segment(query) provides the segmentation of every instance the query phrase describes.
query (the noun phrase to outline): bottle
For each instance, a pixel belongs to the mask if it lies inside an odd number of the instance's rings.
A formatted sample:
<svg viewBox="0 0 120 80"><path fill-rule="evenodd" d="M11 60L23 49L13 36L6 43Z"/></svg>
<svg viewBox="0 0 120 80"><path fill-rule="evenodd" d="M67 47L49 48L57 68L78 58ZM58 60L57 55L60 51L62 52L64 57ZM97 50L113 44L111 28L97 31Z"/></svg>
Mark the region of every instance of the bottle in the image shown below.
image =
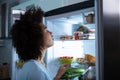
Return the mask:
<svg viewBox="0 0 120 80"><path fill-rule="evenodd" d="M79 32L74 32L74 40L79 40Z"/></svg>
<svg viewBox="0 0 120 80"><path fill-rule="evenodd" d="M86 76L85 80L95 80L95 67L91 66L88 68L90 68Z"/></svg>
<svg viewBox="0 0 120 80"><path fill-rule="evenodd" d="M2 68L2 77L3 79L7 79L9 77L8 64L9 63L3 63Z"/></svg>

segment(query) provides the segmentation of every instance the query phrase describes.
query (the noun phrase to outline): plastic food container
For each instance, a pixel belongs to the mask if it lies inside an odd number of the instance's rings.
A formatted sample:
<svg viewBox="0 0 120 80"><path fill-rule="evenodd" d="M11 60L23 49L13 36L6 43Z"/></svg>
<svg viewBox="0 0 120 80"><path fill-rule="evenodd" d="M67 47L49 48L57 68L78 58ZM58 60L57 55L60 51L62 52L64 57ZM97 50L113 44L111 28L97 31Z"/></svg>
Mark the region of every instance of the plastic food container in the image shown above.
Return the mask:
<svg viewBox="0 0 120 80"><path fill-rule="evenodd" d="M73 57L69 56L63 56L59 58L60 61L63 65L63 63L67 63L71 64L73 61Z"/></svg>

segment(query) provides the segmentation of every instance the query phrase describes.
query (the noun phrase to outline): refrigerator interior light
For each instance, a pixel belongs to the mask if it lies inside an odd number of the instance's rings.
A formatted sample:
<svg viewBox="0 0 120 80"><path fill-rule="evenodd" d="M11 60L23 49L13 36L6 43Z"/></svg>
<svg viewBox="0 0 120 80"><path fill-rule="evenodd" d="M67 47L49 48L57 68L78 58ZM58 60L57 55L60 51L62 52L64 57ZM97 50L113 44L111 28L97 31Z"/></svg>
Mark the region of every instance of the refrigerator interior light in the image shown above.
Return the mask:
<svg viewBox="0 0 120 80"><path fill-rule="evenodd" d="M20 13L24 14L26 12L22 10L12 10L12 14L20 14Z"/></svg>

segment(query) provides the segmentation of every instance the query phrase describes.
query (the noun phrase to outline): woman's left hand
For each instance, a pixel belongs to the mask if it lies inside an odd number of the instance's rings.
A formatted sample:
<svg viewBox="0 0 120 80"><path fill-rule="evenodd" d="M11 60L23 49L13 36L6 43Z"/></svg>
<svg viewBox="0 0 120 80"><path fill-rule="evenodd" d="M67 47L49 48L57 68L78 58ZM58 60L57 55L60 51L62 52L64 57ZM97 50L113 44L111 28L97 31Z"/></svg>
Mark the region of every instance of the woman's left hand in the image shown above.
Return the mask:
<svg viewBox="0 0 120 80"><path fill-rule="evenodd" d="M66 63L62 64L59 68L58 72L55 78L57 78L53 80L57 80L65 73L66 69L70 67L70 64Z"/></svg>

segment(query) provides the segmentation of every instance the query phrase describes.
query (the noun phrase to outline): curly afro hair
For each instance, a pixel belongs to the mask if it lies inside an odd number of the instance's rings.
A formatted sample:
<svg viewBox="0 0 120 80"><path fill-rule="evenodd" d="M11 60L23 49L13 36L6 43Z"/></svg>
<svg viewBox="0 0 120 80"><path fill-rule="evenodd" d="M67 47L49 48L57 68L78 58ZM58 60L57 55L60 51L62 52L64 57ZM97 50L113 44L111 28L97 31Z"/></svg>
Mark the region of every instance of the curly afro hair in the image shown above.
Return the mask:
<svg viewBox="0 0 120 80"><path fill-rule="evenodd" d="M11 28L10 34L11 36L13 45L16 49L16 51L18 55L21 60L26 61L32 59L37 59L39 56L41 59L42 54L40 49L42 49L43 37L43 31L40 25L41 22L42 24L43 20L44 13L43 10L39 7L33 7L29 9L25 12L26 13L20 15L20 19L15 21L15 22Z"/></svg>

